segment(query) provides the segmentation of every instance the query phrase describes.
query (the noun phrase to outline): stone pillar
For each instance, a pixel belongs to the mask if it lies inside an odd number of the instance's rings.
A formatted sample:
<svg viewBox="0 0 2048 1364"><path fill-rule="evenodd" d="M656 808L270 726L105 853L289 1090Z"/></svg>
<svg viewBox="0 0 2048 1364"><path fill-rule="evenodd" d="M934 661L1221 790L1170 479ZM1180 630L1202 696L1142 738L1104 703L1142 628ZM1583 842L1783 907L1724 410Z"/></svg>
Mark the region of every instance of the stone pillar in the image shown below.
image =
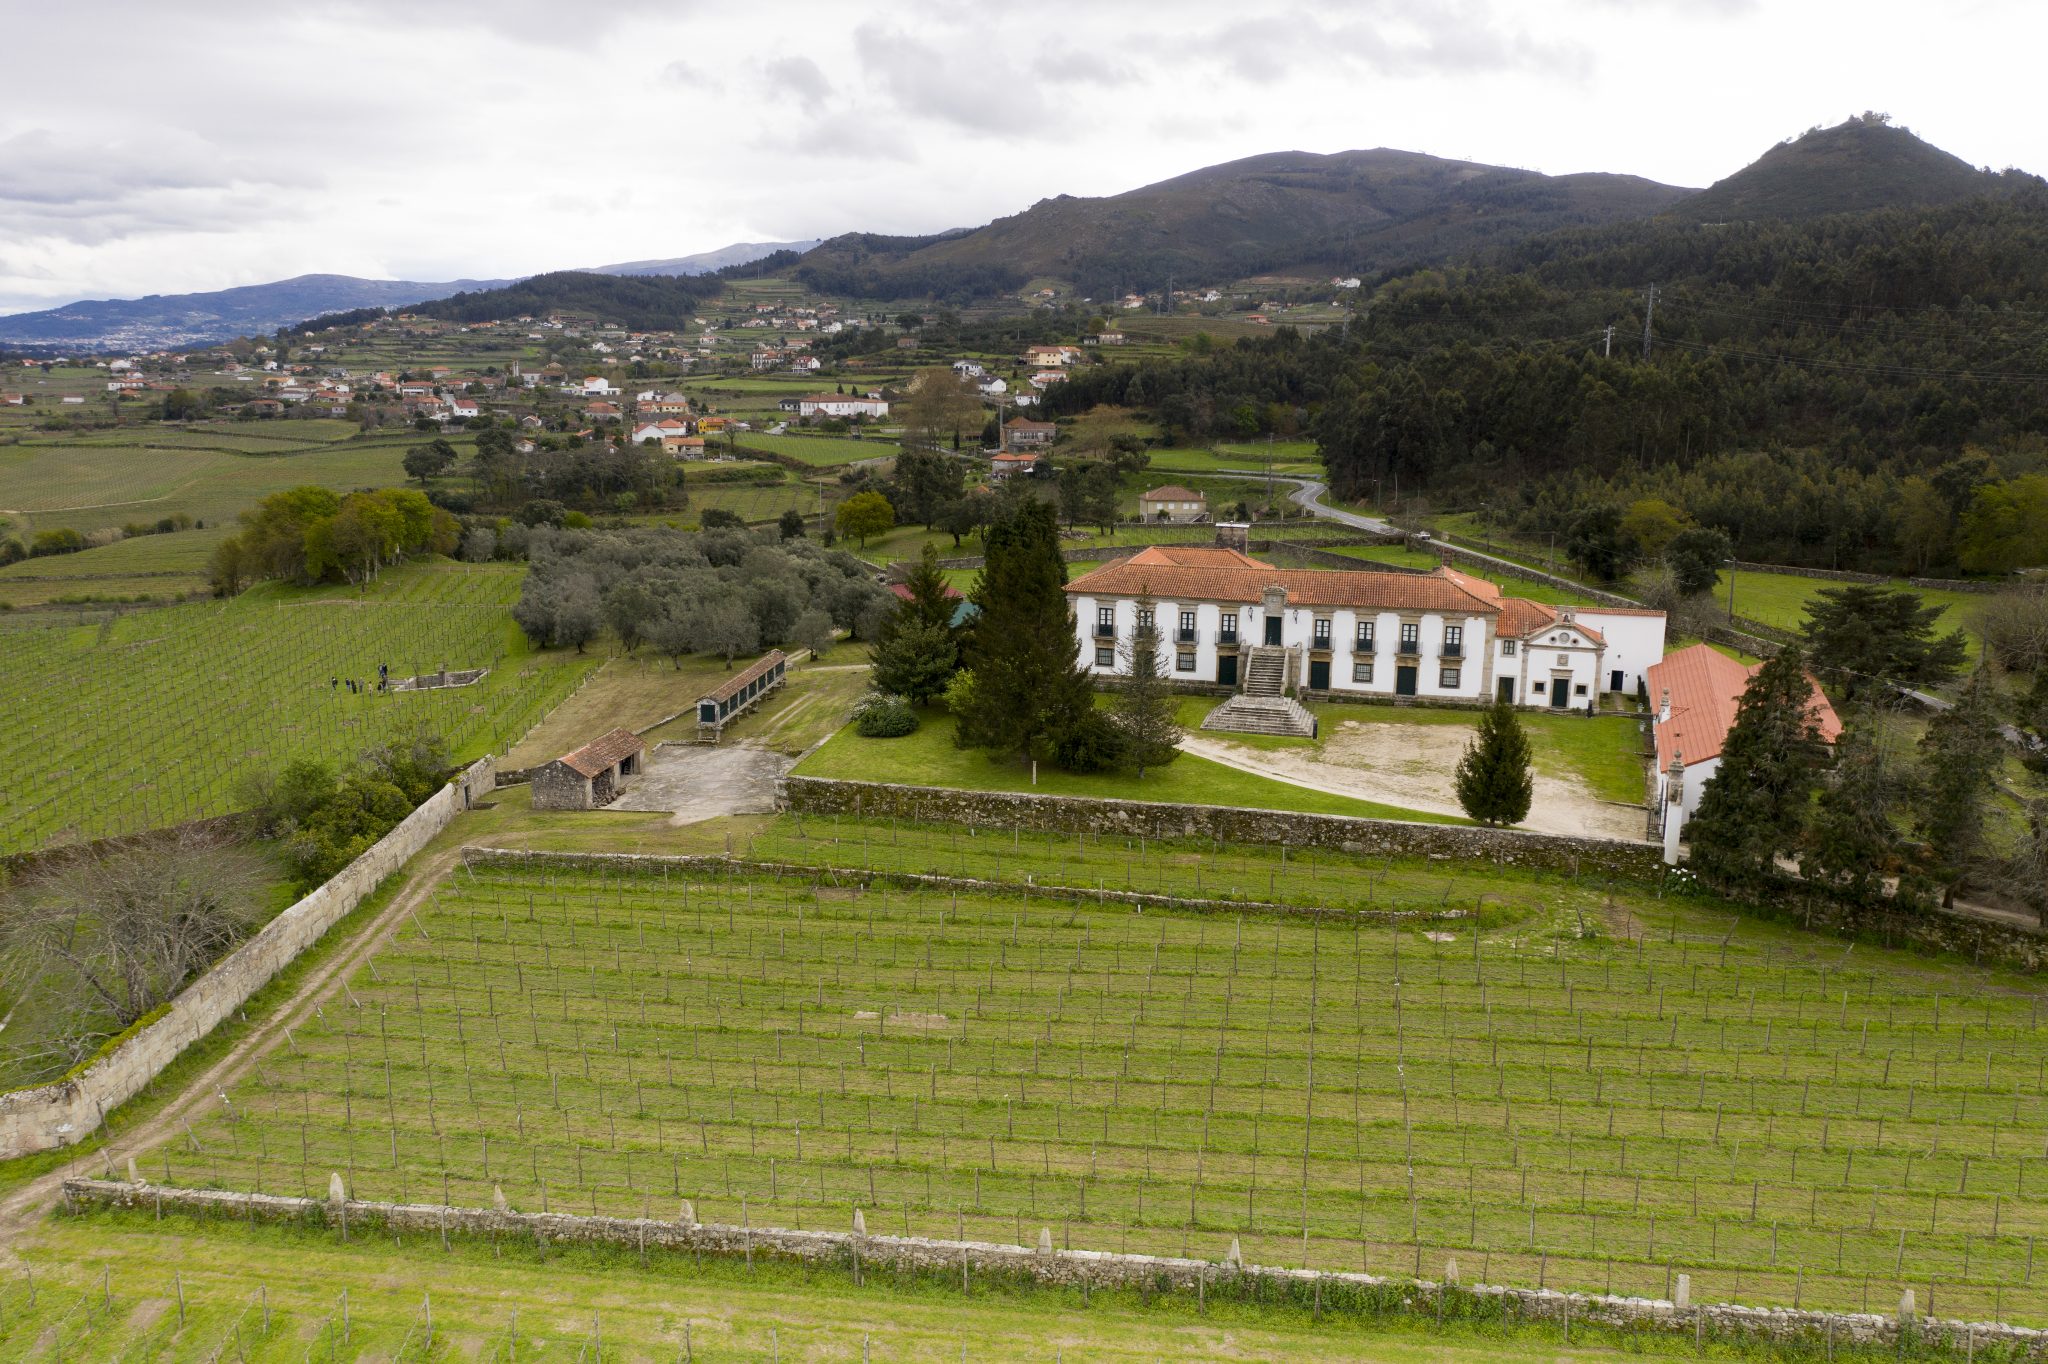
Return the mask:
<svg viewBox="0 0 2048 1364"><path fill-rule="evenodd" d="M1663 822L1663 860L1668 865L1676 865L1679 860L1680 840L1686 817L1683 804L1685 770L1681 754L1675 754L1667 774Z"/></svg>

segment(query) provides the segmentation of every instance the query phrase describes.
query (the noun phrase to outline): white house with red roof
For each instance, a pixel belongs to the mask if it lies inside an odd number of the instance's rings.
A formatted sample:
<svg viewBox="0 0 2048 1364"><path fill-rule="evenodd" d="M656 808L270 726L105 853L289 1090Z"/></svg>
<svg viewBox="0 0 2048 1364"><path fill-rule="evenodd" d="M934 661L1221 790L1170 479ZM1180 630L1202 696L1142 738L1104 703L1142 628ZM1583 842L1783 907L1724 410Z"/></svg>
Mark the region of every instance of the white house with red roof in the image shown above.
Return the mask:
<svg viewBox="0 0 2048 1364"><path fill-rule="evenodd" d="M889 402L877 397L849 394L820 394L798 398L798 414L803 417L820 416L835 418L863 417L882 418L889 415Z"/></svg>
<svg viewBox="0 0 2048 1364"><path fill-rule="evenodd" d="M1666 862L1675 863L1685 821L1696 811L1706 787L1717 773L1725 744L1748 684L1763 665L1746 665L1702 642L1675 651L1647 670L1647 683L1656 705L1652 725L1657 767L1656 805L1660 815ZM1816 680L1811 682L1810 713L1816 730L1824 741L1832 745L1842 733L1841 721Z"/></svg>
<svg viewBox="0 0 2048 1364"><path fill-rule="evenodd" d="M1468 590L1501 603L1492 659L1493 697L1517 704L1554 709L1587 709L1604 693L1643 693L1645 670L1664 656L1666 613L1650 609L1601 606L1557 606L1503 595L1494 583L1446 567L1445 571Z"/></svg>
<svg viewBox="0 0 2048 1364"><path fill-rule="evenodd" d="M1615 608L1555 607L1504 596L1494 584L1445 567L1429 572L1279 568L1225 547L1155 546L1087 573L1068 584L1082 662L1098 677L1125 674L1143 597L1150 596L1168 678L1281 693L1302 690L1341 697L1410 697L1484 704L1499 698L1528 707L1588 708L1606 691L1630 691L1663 650L1664 616L1659 612Z"/></svg>

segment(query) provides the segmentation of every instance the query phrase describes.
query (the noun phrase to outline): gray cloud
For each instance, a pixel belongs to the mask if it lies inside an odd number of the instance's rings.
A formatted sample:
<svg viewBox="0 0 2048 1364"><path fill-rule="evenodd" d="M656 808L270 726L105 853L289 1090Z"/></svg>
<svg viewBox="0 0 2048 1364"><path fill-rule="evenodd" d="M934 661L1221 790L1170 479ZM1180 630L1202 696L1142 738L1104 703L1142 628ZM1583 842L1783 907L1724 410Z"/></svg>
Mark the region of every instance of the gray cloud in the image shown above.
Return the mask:
<svg viewBox="0 0 2048 1364"><path fill-rule="evenodd" d="M986 35L956 31L945 36L951 41L945 47L873 21L856 27L853 34L856 54L871 84L889 97L899 111L980 134L1045 134L1066 127L1065 112L1053 109L1030 82L978 77L1001 54L990 47Z"/></svg>
<svg viewBox="0 0 2048 1364"><path fill-rule="evenodd" d="M308 189L318 184L318 177L294 166L270 167L249 158L231 156L206 140L174 129L158 129L146 138L96 138L37 127L0 142L0 234L16 239L48 234L78 243L98 244L149 231L225 231L275 219L287 210L280 189Z"/></svg>
<svg viewBox="0 0 2048 1364"><path fill-rule="evenodd" d="M814 117L822 111L825 100L834 93L832 84L814 61L807 56L786 56L767 62L763 69L773 88L795 96L805 113Z"/></svg>

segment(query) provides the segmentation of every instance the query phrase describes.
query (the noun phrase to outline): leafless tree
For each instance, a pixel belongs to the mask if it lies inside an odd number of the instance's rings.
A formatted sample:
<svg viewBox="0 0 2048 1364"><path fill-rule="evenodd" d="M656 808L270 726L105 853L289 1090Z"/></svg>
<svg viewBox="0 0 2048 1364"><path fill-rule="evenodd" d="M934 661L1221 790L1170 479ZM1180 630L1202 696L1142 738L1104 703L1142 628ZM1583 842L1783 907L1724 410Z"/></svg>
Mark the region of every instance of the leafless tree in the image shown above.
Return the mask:
<svg viewBox="0 0 2048 1364"><path fill-rule="evenodd" d="M170 1000L189 980L240 942L264 917L265 866L253 852L220 836L189 833L146 838L115 849L79 855L23 879L0 897L0 973L23 998L35 998L52 1034L74 1038L117 1033Z"/></svg>

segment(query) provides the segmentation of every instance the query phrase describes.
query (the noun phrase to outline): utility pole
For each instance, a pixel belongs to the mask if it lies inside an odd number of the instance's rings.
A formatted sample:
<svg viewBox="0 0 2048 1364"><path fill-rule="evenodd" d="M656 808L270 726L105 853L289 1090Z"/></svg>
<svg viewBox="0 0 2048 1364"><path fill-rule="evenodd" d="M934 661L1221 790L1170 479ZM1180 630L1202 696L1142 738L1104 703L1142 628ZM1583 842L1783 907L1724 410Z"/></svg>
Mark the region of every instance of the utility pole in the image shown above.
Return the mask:
<svg viewBox="0 0 2048 1364"><path fill-rule="evenodd" d="M1603 347L1603 359L1611 358L1612 343L1615 329L1614 325L1608 324L1605 329Z"/></svg>
<svg viewBox="0 0 2048 1364"><path fill-rule="evenodd" d="M1657 292L1654 282L1648 289L1643 334L1643 359L1648 360L1651 352L1652 336L1652 321Z"/></svg>

